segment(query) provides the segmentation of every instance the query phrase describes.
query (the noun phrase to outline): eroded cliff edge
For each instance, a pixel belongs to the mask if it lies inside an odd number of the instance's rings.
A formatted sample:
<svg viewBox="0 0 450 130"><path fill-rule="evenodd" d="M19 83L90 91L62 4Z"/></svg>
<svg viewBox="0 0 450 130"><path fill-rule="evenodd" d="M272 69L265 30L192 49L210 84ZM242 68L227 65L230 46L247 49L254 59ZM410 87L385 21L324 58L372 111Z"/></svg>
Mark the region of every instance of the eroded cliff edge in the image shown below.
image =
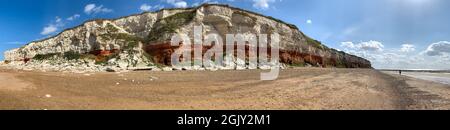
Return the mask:
<svg viewBox="0 0 450 130"><path fill-rule="evenodd" d="M249 33L256 34L269 34L276 33L280 34L280 60L283 65L352 68L372 68L368 60L330 48L305 35L294 25L289 24L277 19L226 5L210 4L205 4L194 8L176 9L165 9L155 12L147 12L115 19L100 19L88 21L81 25L73 28L67 29L54 37L32 42L20 48L6 51L4 64L21 69L30 69L64 71L76 70L83 71L99 71L139 69L170 70L170 55L178 48L169 45L172 34L187 34L192 39L194 26L203 26L203 35L215 33L223 37L227 34ZM239 59L227 54L224 58L226 64L237 64L241 62L245 63L245 59ZM213 68L195 67L188 69L250 69L247 67L239 68L235 66L230 68L224 68L217 65Z"/></svg>

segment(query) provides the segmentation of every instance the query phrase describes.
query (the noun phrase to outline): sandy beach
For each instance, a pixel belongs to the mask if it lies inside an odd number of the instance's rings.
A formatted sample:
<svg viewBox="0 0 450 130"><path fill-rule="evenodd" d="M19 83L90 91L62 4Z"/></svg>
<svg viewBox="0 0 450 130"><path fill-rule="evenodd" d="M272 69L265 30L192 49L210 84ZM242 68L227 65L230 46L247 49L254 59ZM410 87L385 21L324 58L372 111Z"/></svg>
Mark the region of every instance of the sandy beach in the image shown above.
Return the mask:
<svg viewBox="0 0 450 130"><path fill-rule="evenodd" d="M137 109L192 110L214 110L218 109L235 110L247 109L254 110L284 110L337 109L341 110L380 109L396 110L427 109L450 109L450 86L425 80L367 69L333 69L311 68L294 68L283 70L277 80L271 81L259 81L259 75L262 70L222 71L191 71L157 72L144 71L119 73L83 73L41 72L0 69L0 109L62 110L95 109Z"/></svg>

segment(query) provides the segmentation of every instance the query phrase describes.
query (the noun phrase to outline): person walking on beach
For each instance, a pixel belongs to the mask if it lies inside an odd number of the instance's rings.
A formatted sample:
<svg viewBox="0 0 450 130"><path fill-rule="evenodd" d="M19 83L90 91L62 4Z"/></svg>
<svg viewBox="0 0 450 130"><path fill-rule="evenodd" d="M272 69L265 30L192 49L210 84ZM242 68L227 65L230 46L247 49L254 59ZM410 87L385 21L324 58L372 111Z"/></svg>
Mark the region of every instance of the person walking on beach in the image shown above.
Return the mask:
<svg viewBox="0 0 450 130"><path fill-rule="evenodd" d="M399 75L402 75L402 70L399 70Z"/></svg>

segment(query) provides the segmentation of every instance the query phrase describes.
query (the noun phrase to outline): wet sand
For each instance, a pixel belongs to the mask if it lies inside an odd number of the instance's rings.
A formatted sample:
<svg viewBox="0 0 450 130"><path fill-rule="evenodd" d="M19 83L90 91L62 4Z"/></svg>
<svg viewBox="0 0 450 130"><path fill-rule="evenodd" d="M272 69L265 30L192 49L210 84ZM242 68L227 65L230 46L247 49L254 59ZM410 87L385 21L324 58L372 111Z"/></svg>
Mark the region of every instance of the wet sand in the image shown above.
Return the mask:
<svg viewBox="0 0 450 130"><path fill-rule="evenodd" d="M404 75L415 78L426 80L432 81L444 84L446 84L450 85L450 73L436 73L420 72L407 72L402 74Z"/></svg>
<svg viewBox="0 0 450 130"><path fill-rule="evenodd" d="M54 72L40 72L0 69L0 80L2 84L0 88L0 109L30 109L34 110L55 109L59 110L74 109L140 109L189 110L193 109L198 110L224 109L277 110L341 109L345 110L376 109L450 109L450 86L418 79L392 74L392 75L369 69L331 69L309 68L285 69L280 73L280 77L273 81L259 81L260 70L226 71L218 71L214 72L206 71L153 72L147 71L119 73L87 73L81 74Z"/></svg>

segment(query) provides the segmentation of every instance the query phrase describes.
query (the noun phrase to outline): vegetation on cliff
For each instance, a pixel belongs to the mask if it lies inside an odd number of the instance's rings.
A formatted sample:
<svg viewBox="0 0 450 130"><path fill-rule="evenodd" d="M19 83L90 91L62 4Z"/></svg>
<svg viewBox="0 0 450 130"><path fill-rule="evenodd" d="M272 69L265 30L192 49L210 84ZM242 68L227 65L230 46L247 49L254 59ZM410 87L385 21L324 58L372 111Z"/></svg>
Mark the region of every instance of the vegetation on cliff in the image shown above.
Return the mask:
<svg viewBox="0 0 450 130"><path fill-rule="evenodd" d="M187 11L185 12L178 13L168 17L158 20L153 27L151 32L148 34L147 41L150 42L154 41L165 40L160 38L164 38L164 35L171 34L175 33L177 29L193 20L196 14L195 11Z"/></svg>
<svg viewBox="0 0 450 130"><path fill-rule="evenodd" d="M45 54L38 54L36 55L31 59L36 60L48 60L54 58L56 56L58 56L62 53L49 53Z"/></svg>
<svg viewBox="0 0 450 130"><path fill-rule="evenodd" d="M67 51L69 52L59 53L53 53L41 54L37 54L31 59L40 61L45 60L50 60L58 58L63 58L67 60L76 60L85 58L87 54L81 54L77 52L71 51Z"/></svg>
<svg viewBox="0 0 450 130"><path fill-rule="evenodd" d="M323 50L324 48L324 47L321 42L311 38L310 37L305 35L306 41L306 43L315 47Z"/></svg>

